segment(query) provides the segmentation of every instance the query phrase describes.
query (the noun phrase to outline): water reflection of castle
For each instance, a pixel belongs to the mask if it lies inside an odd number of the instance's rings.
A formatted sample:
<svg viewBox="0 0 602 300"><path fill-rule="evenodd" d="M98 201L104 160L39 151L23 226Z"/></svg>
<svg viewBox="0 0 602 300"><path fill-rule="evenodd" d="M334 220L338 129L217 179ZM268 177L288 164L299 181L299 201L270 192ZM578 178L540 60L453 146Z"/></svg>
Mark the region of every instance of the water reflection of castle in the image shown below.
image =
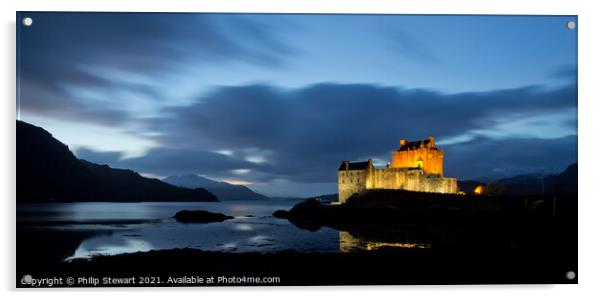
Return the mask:
<svg viewBox="0 0 602 300"><path fill-rule="evenodd" d="M366 250L370 251L375 250L386 247L403 248L430 248L431 244L406 241L394 241L390 240L388 241L380 239L371 239L364 237L354 236L350 233L343 231L339 231L339 252L352 252Z"/></svg>
<svg viewBox="0 0 602 300"><path fill-rule="evenodd" d="M400 140L400 148L392 153L392 164L388 162L386 168L380 169L374 167L371 159L363 162L355 162L343 161L338 171L338 182L339 202L343 203L354 194L369 189L399 189L413 191L441 193L457 193L457 179L443 177L443 150L436 148L433 135L426 140L411 142Z"/></svg>

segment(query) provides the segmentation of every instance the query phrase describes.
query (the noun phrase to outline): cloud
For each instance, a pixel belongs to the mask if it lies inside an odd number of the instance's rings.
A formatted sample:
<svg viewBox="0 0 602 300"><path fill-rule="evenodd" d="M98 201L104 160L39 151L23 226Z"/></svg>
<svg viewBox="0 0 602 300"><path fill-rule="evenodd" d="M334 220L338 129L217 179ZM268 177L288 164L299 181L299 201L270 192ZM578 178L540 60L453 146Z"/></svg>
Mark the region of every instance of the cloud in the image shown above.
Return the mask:
<svg viewBox="0 0 602 300"><path fill-rule="evenodd" d="M143 156L126 158L123 152L113 151L98 151L85 147L80 147L75 152L76 156L79 158L102 164L107 164L113 167L132 169L139 172L155 174L161 176L167 176L177 174L210 174L216 177L224 177L231 176L241 172L238 170L254 170L259 171L270 170L267 166L230 156L208 151L187 149L161 148L156 148L151 150Z"/></svg>
<svg viewBox="0 0 602 300"><path fill-rule="evenodd" d="M120 151L97 151L93 149L86 147L78 147L74 152L77 157L81 159L87 160L93 162L115 166L119 160L123 157L125 153Z"/></svg>
<svg viewBox="0 0 602 300"><path fill-rule="evenodd" d="M445 167L444 172L449 175L467 179L499 179L519 174L540 173L558 173L564 170L568 165L577 162L577 135L570 135L565 137L552 139L526 138L493 139L481 136L469 142L452 145L446 147Z"/></svg>
<svg viewBox="0 0 602 300"><path fill-rule="evenodd" d="M282 22L261 23L262 18L232 14L40 13L26 13L35 20L33 27L18 27L18 64L20 109L27 114L66 122L109 126L146 141L155 148L138 157L126 157L124 152L103 152L88 148L78 148L77 156L94 161L163 176L187 173L195 173L252 182L269 189L270 183L278 184L282 193L294 186L299 190L318 184L324 187L335 183L338 164L343 160L387 159L400 138L411 140L422 139L431 134L444 143L449 175L466 178L544 169L557 169L558 165L577 160L574 151L575 135L559 139L560 134L576 133L577 87L575 67L563 66L549 76L562 80L564 85L554 89L537 86L526 86L510 89L448 94L424 89L413 89L372 84L345 84L324 82L293 89L270 85L219 86L207 91L209 85L235 77L245 64L267 68L284 68L297 50L282 42L291 31L281 30ZM425 64L439 61L430 45L410 33L397 29L387 37L393 50L403 57ZM215 74L208 71L203 78L195 77L204 66L218 66L229 72ZM180 95L179 89L204 92L192 100ZM309 76L300 69L292 78ZM110 149L124 149L122 140ZM310 40L298 38L297 42L306 46ZM98 136L84 131L89 140ZM264 78L259 70L252 78ZM374 70L368 68L365 73L371 75ZM303 59L310 67L314 62ZM343 81L346 76L334 75Z"/></svg>
<svg viewBox="0 0 602 300"><path fill-rule="evenodd" d="M578 68L574 65L565 65L557 68L551 73L551 77L560 79L564 79L568 80L572 82L576 82L577 80Z"/></svg>
<svg viewBox="0 0 602 300"><path fill-rule="evenodd" d="M297 89L282 89L265 85L255 85L220 88L189 106L173 107L166 112L166 117L151 119L148 123L152 131L160 133L157 137L158 143L184 149L229 150L233 157L248 157L255 151L260 153L264 167L260 170L253 165L236 165L240 169L247 168L253 170L248 176L261 173L263 178L276 178L298 182L328 182L336 179L336 169L341 160L357 160L371 158L389 159L390 151L394 150L400 137L411 140L424 138L433 133L438 140L460 136L469 132L493 128L505 128L499 125L515 120L529 120L535 116L540 117L550 116L550 123L556 115L571 114L576 106L576 91L574 85L552 90L531 86L519 88L475 93L443 94L425 90L403 89L363 84L342 84L324 83ZM520 138L537 140L538 136L544 135L539 126L514 129L508 125L509 131L494 132L497 140ZM448 157L472 155L467 149L450 150ZM536 162L520 161L519 153L510 153L508 160L539 166ZM560 123L569 127L575 126L564 119ZM464 177L472 174L456 172L458 176ZM243 159L239 162L251 163Z"/></svg>
<svg viewBox="0 0 602 300"><path fill-rule="evenodd" d="M433 53L430 47L424 42L420 39L413 35L408 32L397 29L394 32L390 33L391 44L392 50L401 55L405 57L418 62L427 64L434 63L439 61Z"/></svg>
<svg viewBox="0 0 602 300"><path fill-rule="evenodd" d="M161 98L161 86L156 84L176 71L181 71L194 65L238 62L261 65L265 67L282 65L295 51L271 35L269 27L236 15L182 14L96 13L33 13L26 13L36 21L32 27L19 27L19 88L20 110L27 113L94 122L106 125L125 123L132 117L125 104L133 101L132 95L144 100L156 100Z"/></svg>
<svg viewBox="0 0 602 300"><path fill-rule="evenodd" d="M441 146L446 153L445 174L463 179L497 178L532 172L558 172L576 160L577 140L575 134L558 138L552 133L542 132L548 127L556 130L566 125L564 132L576 134L576 123L566 121L575 116L576 92L574 85L555 89L545 89L532 86L512 89L473 93L443 94L426 90L403 89L377 85L323 83L296 89L282 89L267 85L223 86L189 105L167 108L161 118L150 118L145 121L146 130L157 133L152 137L158 146L140 157L124 158L122 154L113 152L103 153L84 148L78 150L76 156L96 162L162 176L191 173L202 174L215 178L248 182L268 194L272 185L279 186L272 191L282 196L289 187L291 195L310 195L315 192L310 187L315 186L321 192L336 191L336 170L342 160L390 159L391 152L397 147L399 139L418 140L432 133L438 141L446 140L451 141ZM541 125L541 119L546 122L557 126Z"/></svg>

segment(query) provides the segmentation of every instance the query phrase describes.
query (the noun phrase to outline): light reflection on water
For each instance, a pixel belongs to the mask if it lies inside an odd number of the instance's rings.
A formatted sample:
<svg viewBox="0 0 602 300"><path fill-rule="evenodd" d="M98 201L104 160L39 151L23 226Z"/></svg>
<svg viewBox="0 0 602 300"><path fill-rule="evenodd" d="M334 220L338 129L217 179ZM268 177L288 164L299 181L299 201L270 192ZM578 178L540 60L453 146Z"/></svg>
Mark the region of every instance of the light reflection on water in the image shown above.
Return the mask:
<svg viewBox="0 0 602 300"><path fill-rule="evenodd" d="M388 241L379 236L375 239L364 235L360 236L326 227L314 232L298 228L287 220L274 218L271 214L278 209L290 209L297 201L275 201L237 201L213 203L195 203L185 202L177 203L153 202L131 203L70 203L48 204L18 204L17 209L18 227L53 229L57 232L62 231L82 231L95 233L81 241L76 249L71 249L72 253L67 259L91 257L97 255L112 255L157 249L194 248L210 251L237 252L271 252L285 250L294 250L304 252L345 252L373 250L385 247L403 247L428 248L429 244L395 240ZM236 217L223 222L206 224L180 223L171 217L181 209L206 210ZM61 247L61 245L50 245L50 247Z"/></svg>
<svg viewBox="0 0 602 300"><path fill-rule="evenodd" d="M227 202L140 202L130 203L96 202L23 204L17 204L17 221L21 222L34 221L67 222L106 222L114 220L126 221L162 219L172 217L177 211L185 209L194 210L207 210L234 216L259 215L268 216L272 214L275 209L288 209L294 205L296 201L229 201Z"/></svg>
<svg viewBox="0 0 602 300"><path fill-rule="evenodd" d="M233 202L214 203L74 203L48 204L19 204L17 208L17 221L24 226L50 228L62 230L95 231L103 230L103 234L98 234L83 240L68 259L88 257L96 255L111 255L156 249L195 248L211 251L244 252L268 252L292 249L305 252L335 252L339 250L338 230L323 228L315 233L297 228L286 220L273 218L271 214L278 209L289 209L297 202L293 201L271 201ZM172 217L176 212L183 209L200 209L234 216L236 218L219 223L199 224L191 223L185 224L177 222Z"/></svg>
<svg viewBox="0 0 602 300"><path fill-rule="evenodd" d="M387 247L390 248L416 248L421 249L430 248L432 245L428 243L408 242L392 241L372 240L353 236L352 234L344 231L339 231L339 238L340 252L370 251L379 249Z"/></svg>
<svg viewBox="0 0 602 300"><path fill-rule="evenodd" d="M144 251L154 249L189 248L196 248L211 251L246 252L256 251L261 252L269 252L290 249L303 251L333 252L338 250L338 232L332 229L324 228L317 232L311 232L299 229L290 224L285 220L276 219L270 216L239 218L218 223L202 224L185 224L179 223L173 219L165 219L158 223L152 223L132 229L116 230L109 236L97 236L84 240L71 258L88 257L95 255L112 255L118 253Z"/></svg>
<svg viewBox="0 0 602 300"><path fill-rule="evenodd" d="M117 239L112 236L98 236L84 241L75 251L74 255L66 259L88 257L96 255L113 255L123 253L142 251L148 251L154 249L153 245L144 240L136 238L129 238Z"/></svg>

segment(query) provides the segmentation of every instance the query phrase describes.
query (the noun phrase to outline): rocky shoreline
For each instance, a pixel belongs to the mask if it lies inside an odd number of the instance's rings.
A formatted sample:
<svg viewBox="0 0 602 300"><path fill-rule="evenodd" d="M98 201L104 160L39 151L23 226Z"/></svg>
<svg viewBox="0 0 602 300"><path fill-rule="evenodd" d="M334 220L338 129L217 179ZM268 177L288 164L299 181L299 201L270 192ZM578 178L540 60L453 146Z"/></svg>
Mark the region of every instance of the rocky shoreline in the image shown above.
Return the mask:
<svg viewBox="0 0 602 300"><path fill-rule="evenodd" d="M460 224L509 224L538 222L554 217L575 217L577 212L577 195L570 195L505 196L493 197L411 192L399 190L372 190L363 192L352 197L345 203L340 205L325 205L317 199L308 199L296 205L289 210L277 210L272 215L277 218L286 219L301 228L314 231L324 226L340 230L347 230L351 228L376 225L385 226L397 224L439 224L443 223Z"/></svg>

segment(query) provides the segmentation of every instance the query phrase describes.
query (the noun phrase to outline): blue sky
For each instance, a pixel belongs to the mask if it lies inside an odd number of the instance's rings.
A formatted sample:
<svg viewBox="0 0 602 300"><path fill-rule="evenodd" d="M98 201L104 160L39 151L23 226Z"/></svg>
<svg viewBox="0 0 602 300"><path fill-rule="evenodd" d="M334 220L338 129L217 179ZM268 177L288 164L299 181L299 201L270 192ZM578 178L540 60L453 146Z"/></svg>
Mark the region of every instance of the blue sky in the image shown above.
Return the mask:
<svg viewBox="0 0 602 300"><path fill-rule="evenodd" d="M574 16L435 16L395 15L147 14L18 13L18 18L29 16L35 20L31 28L18 24L18 118L49 130L82 158L159 177L192 173L243 184L273 196L306 196L336 191L336 168L340 161L372 158L385 162L400 139L421 139L432 133L446 153L445 175L463 179L496 178L531 172L557 172L576 160L577 135L577 30L567 30L566 21L578 21Z"/></svg>

